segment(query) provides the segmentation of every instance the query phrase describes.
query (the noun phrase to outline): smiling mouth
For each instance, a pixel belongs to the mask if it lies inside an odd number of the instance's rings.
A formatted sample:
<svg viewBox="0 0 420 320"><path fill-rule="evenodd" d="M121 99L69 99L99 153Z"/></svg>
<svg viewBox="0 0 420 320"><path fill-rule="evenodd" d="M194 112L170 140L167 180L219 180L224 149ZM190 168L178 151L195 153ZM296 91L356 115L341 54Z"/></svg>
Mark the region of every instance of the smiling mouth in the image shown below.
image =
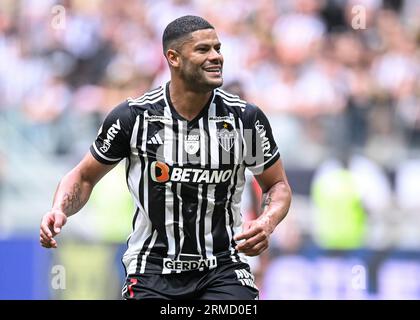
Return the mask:
<svg viewBox="0 0 420 320"><path fill-rule="evenodd" d="M204 68L205 71L212 74L217 75L221 75L222 71L221 67L207 67L209 68Z"/></svg>

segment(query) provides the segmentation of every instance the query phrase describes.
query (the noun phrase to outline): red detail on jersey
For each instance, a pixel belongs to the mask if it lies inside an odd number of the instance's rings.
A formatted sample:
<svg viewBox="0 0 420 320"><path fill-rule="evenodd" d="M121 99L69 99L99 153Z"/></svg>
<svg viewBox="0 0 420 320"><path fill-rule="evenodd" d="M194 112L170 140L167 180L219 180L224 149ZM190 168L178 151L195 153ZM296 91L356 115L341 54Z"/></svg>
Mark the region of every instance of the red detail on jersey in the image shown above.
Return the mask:
<svg viewBox="0 0 420 320"><path fill-rule="evenodd" d="M133 285L137 284L138 280L134 278L131 278L130 281L132 283L128 285L129 296L132 298L134 297L134 293L132 287Z"/></svg>

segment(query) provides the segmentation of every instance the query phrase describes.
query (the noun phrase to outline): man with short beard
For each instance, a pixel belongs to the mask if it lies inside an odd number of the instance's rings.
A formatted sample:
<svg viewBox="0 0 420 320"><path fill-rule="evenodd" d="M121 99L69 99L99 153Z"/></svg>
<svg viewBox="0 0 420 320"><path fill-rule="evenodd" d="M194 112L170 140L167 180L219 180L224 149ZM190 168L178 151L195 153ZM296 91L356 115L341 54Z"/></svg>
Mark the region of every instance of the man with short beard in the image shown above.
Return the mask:
<svg viewBox="0 0 420 320"><path fill-rule="evenodd" d="M61 180L56 192L52 209L42 218L40 243L47 248L58 248L54 237L60 232L68 217L79 211L87 201L95 184L120 161L126 157L127 183L136 206L133 221L133 228L123 260L127 276L123 291L123 299L257 299L259 294L245 256L257 256L268 247L269 236L287 213L291 202L291 192L267 118L258 107L220 89L223 83L223 59L220 42L213 26L201 17L183 16L171 22L163 32L163 50L171 72L171 78L169 82L134 99L129 98L111 111L104 121L97 137L84 159ZM264 211L257 219L244 226L240 209L240 201L245 179L245 168L252 171L266 196Z"/></svg>

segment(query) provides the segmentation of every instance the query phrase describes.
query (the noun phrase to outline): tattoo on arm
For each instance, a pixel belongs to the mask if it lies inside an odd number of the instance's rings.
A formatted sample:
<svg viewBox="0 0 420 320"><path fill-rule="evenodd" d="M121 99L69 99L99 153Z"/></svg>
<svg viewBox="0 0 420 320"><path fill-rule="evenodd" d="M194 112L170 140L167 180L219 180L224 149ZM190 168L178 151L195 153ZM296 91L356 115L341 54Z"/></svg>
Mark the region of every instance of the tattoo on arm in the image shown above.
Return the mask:
<svg viewBox="0 0 420 320"><path fill-rule="evenodd" d="M65 193L63 198L62 207L63 211L66 212L74 213L74 212L79 210L81 206L81 188L79 183L75 183L72 188L72 189L69 193Z"/></svg>
<svg viewBox="0 0 420 320"><path fill-rule="evenodd" d="M277 184L276 184L272 186L272 187L268 192L264 194L264 197L262 203L262 208L264 209L265 207L270 205L273 201L273 200L276 201L276 197L275 193L279 190L280 186ZM274 196L274 200L273 198Z"/></svg>
<svg viewBox="0 0 420 320"><path fill-rule="evenodd" d="M270 204L272 200L271 196L269 195L268 195L265 200L264 203L265 206L271 205Z"/></svg>

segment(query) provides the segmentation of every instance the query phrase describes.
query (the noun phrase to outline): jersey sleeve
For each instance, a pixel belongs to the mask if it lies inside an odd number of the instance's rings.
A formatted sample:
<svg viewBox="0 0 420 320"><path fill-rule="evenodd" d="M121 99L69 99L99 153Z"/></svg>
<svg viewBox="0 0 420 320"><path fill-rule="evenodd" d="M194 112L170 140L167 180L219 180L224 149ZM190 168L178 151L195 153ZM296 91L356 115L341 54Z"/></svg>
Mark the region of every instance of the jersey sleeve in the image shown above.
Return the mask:
<svg viewBox="0 0 420 320"><path fill-rule="evenodd" d="M269 121L263 112L256 105L248 105L245 111L244 120L244 138L246 147L245 150L244 163L247 168L255 175L261 174L263 172L276 162L280 157L279 151L274 139Z"/></svg>
<svg viewBox="0 0 420 320"><path fill-rule="evenodd" d="M115 164L130 154L130 140L133 124L133 118L130 107L126 101L117 106L108 114L99 130L97 137L91 146L90 151L95 159L104 164Z"/></svg>

